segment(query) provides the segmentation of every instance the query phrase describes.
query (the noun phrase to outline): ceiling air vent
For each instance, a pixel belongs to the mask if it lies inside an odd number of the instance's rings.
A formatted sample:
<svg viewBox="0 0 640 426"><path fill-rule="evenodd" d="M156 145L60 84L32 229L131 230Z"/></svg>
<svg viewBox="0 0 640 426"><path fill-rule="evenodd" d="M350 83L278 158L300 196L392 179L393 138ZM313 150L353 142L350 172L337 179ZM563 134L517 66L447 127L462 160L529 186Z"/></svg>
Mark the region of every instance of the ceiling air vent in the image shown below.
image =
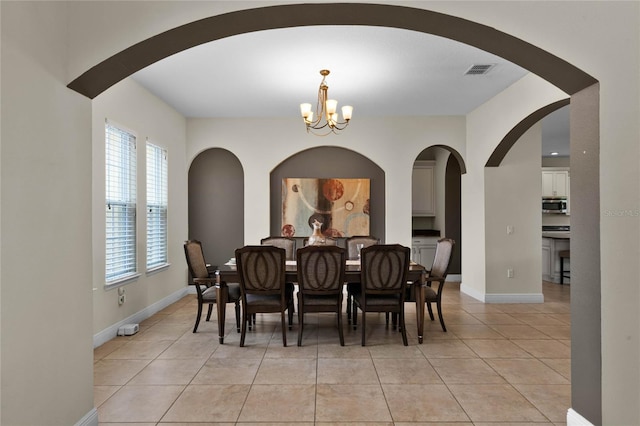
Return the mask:
<svg viewBox="0 0 640 426"><path fill-rule="evenodd" d="M465 75L483 75L488 73L495 65L496 64L475 64L470 67L465 73Z"/></svg>

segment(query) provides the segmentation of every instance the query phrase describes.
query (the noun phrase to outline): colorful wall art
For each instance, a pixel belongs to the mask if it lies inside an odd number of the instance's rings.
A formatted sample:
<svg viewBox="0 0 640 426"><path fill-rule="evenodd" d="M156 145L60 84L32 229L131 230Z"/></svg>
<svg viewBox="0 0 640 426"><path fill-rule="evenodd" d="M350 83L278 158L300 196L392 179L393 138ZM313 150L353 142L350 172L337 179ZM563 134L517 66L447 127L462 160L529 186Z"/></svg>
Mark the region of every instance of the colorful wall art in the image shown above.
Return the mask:
<svg viewBox="0 0 640 426"><path fill-rule="evenodd" d="M347 237L357 235L369 235L370 223L370 180L365 178L350 179L331 178L327 179L313 178L284 178L282 182L282 225L281 232L283 236L294 237L303 237L310 236L313 231L313 222L317 219L322 225L321 232L327 237Z"/></svg>

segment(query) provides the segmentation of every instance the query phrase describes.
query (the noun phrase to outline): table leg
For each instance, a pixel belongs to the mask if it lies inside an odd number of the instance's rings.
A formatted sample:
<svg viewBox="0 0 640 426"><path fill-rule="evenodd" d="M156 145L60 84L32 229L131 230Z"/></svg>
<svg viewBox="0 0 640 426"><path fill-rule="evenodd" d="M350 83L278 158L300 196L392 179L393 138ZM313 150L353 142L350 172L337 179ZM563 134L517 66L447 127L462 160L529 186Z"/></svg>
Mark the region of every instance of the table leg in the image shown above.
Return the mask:
<svg viewBox="0 0 640 426"><path fill-rule="evenodd" d="M424 276L424 273L418 282L414 283L415 289L416 309L417 327L419 345L423 343L424 326L425 308Z"/></svg>
<svg viewBox="0 0 640 426"><path fill-rule="evenodd" d="M219 273L217 270L216 301L217 311L217 315L219 334L219 343L223 344L225 332L226 304L227 299L228 301L228 288L226 282L220 280Z"/></svg>

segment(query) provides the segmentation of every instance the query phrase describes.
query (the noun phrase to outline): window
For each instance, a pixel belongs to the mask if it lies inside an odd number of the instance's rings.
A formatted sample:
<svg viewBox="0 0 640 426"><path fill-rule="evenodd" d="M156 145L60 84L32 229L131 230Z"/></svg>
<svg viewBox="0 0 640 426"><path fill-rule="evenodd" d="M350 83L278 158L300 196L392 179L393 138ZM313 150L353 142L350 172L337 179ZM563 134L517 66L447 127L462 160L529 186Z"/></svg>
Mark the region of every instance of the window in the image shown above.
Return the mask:
<svg viewBox="0 0 640 426"><path fill-rule="evenodd" d="M147 245L147 257L146 264L147 270L160 267L168 263L167 257L167 184L168 180L167 163L167 150L147 142Z"/></svg>
<svg viewBox="0 0 640 426"><path fill-rule="evenodd" d="M105 277L107 283L111 283L129 278L136 273L136 137L131 133L116 127L107 122L106 127L106 241Z"/></svg>

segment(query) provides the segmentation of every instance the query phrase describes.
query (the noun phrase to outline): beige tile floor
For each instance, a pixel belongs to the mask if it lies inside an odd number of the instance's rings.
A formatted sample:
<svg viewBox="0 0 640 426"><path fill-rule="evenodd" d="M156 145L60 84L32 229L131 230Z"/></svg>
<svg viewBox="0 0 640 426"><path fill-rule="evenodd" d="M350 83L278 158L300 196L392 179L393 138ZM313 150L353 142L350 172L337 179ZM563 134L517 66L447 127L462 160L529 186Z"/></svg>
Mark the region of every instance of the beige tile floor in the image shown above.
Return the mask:
<svg viewBox="0 0 640 426"><path fill-rule="evenodd" d="M257 328L247 334L246 347L240 348L232 309L227 321L225 345L218 344L216 321L202 321L197 334L191 333L196 311L195 296L189 295L140 324L140 332L133 336L115 338L94 350L94 399L101 425L131 424L144 425L280 425L289 423L312 425L522 425L564 425L570 402L570 327L569 286L543 283L545 304L484 304L460 293L458 284L448 283L443 298L447 333L441 330L438 321L427 321L425 343L417 344L414 304L407 304L407 329L410 346L404 347L399 333L385 326L383 314L367 314L367 347L360 346L361 332L345 325L345 347L339 346L334 316L330 314L310 314L306 315L303 347L297 347L297 320L287 336L289 346L283 348L278 314L259 314Z"/></svg>

